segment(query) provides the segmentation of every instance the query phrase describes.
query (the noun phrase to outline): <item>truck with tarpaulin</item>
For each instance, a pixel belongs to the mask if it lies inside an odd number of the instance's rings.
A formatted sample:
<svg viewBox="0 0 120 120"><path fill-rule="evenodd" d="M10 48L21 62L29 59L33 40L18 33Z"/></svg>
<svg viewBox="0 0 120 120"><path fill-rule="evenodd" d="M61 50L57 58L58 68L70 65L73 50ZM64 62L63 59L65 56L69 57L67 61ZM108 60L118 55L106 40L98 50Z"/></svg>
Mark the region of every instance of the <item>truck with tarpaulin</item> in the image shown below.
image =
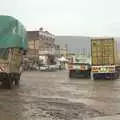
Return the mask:
<svg viewBox="0 0 120 120"><path fill-rule="evenodd" d="M120 65L119 62L120 60L118 54L119 53L117 43L118 45L118 41L117 41L113 38L104 37L102 38L92 38L91 41L91 50L92 66L91 75L91 79L95 80L96 79L115 79L119 78Z"/></svg>
<svg viewBox="0 0 120 120"><path fill-rule="evenodd" d="M91 62L90 58L84 55L79 54L75 54L77 55L73 55L72 58L71 56L68 64L69 72L69 78L78 77L86 78L90 78L91 68Z"/></svg>
<svg viewBox="0 0 120 120"><path fill-rule="evenodd" d="M13 17L4 15L0 15L0 82L2 82L2 86L3 85L7 88L12 88L13 84L18 85L19 85L20 78L22 73L22 66L24 61L24 56L26 53L28 49L28 43L26 33L26 31L24 27L20 22L20 21Z"/></svg>

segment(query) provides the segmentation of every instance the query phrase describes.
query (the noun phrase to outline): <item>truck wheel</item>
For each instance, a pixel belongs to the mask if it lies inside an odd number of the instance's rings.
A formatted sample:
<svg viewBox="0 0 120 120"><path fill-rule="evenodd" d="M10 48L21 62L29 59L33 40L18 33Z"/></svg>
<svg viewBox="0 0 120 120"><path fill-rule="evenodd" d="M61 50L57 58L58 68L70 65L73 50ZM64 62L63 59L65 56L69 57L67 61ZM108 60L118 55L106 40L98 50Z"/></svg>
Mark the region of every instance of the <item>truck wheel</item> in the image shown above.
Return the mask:
<svg viewBox="0 0 120 120"><path fill-rule="evenodd" d="M3 84L4 84L5 88L10 89L14 88L13 87L13 80L11 78L7 78L9 79L5 80Z"/></svg>
<svg viewBox="0 0 120 120"><path fill-rule="evenodd" d="M73 78L73 76L71 72L69 74L69 78Z"/></svg>
<svg viewBox="0 0 120 120"><path fill-rule="evenodd" d="M119 79L119 73L116 74L116 79Z"/></svg>
<svg viewBox="0 0 120 120"><path fill-rule="evenodd" d="M69 74L69 78L71 78L71 74Z"/></svg>
<svg viewBox="0 0 120 120"><path fill-rule="evenodd" d="M19 83L19 81L21 80L16 79L15 81L15 85L18 86L19 86L20 81Z"/></svg>
<svg viewBox="0 0 120 120"><path fill-rule="evenodd" d="M117 73L115 74L114 75L113 80L119 79L119 74Z"/></svg>
<svg viewBox="0 0 120 120"><path fill-rule="evenodd" d="M119 72L117 78L118 80L119 78Z"/></svg>
<svg viewBox="0 0 120 120"><path fill-rule="evenodd" d="M15 80L15 85L18 86L19 86L20 80L20 79L21 73L20 76L19 74Z"/></svg>

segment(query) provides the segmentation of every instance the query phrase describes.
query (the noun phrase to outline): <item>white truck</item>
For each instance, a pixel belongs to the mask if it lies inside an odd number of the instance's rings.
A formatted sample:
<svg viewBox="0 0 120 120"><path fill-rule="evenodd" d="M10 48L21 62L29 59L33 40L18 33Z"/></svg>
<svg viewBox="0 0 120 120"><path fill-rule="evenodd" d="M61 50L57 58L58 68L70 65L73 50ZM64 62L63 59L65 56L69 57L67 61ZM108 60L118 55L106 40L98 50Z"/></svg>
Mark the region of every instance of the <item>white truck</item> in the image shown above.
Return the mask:
<svg viewBox="0 0 120 120"><path fill-rule="evenodd" d="M68 65L69 67L68 66L69 70L69 78L78 77L86 78L90 78L91 68L91 61L89 57L82 55L76 55L71 57Z"/></svg>

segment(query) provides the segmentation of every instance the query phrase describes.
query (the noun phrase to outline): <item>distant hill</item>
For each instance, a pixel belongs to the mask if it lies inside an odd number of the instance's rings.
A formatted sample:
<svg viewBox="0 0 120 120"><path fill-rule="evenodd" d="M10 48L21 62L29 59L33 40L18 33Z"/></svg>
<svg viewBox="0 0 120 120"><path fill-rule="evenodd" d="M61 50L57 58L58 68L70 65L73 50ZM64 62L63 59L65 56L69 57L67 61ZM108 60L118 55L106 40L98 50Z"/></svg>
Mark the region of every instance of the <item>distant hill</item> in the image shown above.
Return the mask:
<svg viewBox="0 0 120 120"><path fill-rule="evenodd" d="M71 52L78 52L78 51L82 53L85 52L83 53L89 54L90 52L90 38L89 37L77 36L56 36L56 43L60 45L62 45L60 46L64 48L66 43L68 46L68 51Z"/></svg>
<svg viewBox="0 0 120 120"><path fill-rule="evenodd" d="M119 52L120 50L120 37L116 37L115 39L117 40L117 45Z"/></svg>
<svg viewBox="0 0 120 120"><path fill-rule="evenodd" d="M65 43L66 45L67 43L69 52L75 52L79 51L79 52L83 53L83 52L87 54L90 54L90 40L91 38L90 37L78 36L56 36L56 43L60 45L62 46L60 47L65 47ZM114 38L118 41L118 44L117 45L120 52L120 38L118 37Z"/></svg>

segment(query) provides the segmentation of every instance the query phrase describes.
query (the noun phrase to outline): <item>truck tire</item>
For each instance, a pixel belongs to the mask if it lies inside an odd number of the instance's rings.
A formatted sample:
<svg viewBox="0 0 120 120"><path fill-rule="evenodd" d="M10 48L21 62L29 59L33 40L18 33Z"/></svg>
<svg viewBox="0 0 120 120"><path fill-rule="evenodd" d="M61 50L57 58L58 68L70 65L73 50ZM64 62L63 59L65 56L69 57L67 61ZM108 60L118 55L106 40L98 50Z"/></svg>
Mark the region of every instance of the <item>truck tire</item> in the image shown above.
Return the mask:
<svg viewBox="0 0 120 120"><path fill-rule="evenodd" d="M119 79L119 73L116 73L116 79Z"/></svg>
<svg viewBox="0 0 120 120"><path fill-rule="evenodd" d="M73 78L73 76L72 72L69 72L69 78Z"/></svg>
<svg viewBox="0 0 120 120"><path fill-rule="evenodd" d="M72 77L70 72L69 74L69 78L71 78Z"/></svg>
<svg viewBox="0 0 120 120"><path fill-rule="evenodd" d="M119 79L119 75L120 74L116 73L115 72L113 80Z"/></svg>
<svg viewBox="0 0 120 120"><path fill-rule="evenodd" d="M71 72L69 72L69 78L71 78Z"/></svg>
<svg viewBox="0 0 120 120"><path fill-rule="evenodd" d="M20 82L20 78L21 74L20 73L17 77L16 79L15 77L15 85L18 86L19 86Z"/></svg>
<svg viewBox="0 0 120 120"><path fill-rule="evenodd" d="M19 86L20 82L19 81L21 80L16 79L15 81L15 85L18 86Z"/></svg>
<svg viewBox="0 0 120 120"><path fill-rule="evenodd" d="M9 79L5 80L3 84L4 84L5 88L10 89L14 88L13 87L13 80L11 78L7 78Z"/></svg>
<svg viewBox="0 0 120 120"><path fill-rule="evenodd" d="M117 75L117 79L119 79L119 72Z"/></svg>

